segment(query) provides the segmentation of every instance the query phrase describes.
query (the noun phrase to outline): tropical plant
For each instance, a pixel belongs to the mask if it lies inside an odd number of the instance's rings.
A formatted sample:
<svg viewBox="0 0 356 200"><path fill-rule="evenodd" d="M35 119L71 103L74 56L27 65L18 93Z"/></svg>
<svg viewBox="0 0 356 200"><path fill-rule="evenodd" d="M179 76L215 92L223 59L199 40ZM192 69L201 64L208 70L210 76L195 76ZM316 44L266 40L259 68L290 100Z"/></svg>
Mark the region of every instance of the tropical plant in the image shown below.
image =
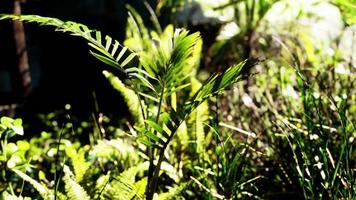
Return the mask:
<svg viewBox="0 0 356 200"><path fill-rule="evenodd" d="M189 81L197 61L195 52L199 43L199 33L189 34L187 30L178 29L174 30L171 25L161 33L150 32L151 41L134 53L129 48L122 45L108 36L103 37L100 31L90 30L87 26L73 22L64 22L58 19L31 15L23 16L1 15L1 19L12 19L38 23L42 25L54 26L59 31L67 32L85 39L92 50L90 52L93 56L117 70L125 77L123 86L121 81L112 77L108 72L104 73L122 94L131 96L127 101L135 120L135 128L138 133L137 138L142 144L146 145L149 164L147 176L146 199L152 199L156 191L162 164L165 158L165 151L176 133L194 111L204 102L212 96L216 95L241 77L241 70L248 65L255 65L250 62L243 62L229 68L223 73L214 75L210 78L198 89L192 95L185 97L180 91L189 85ZM72 180L68 174L64 176L67 183ZM139 63L131 62L136 57ZM178 96L183 100L177 101ZM75 171L81 173L81 169Z"/></svg>
<svg viewBox="0 0 356 200"><path fill-rule="evenodd" d="M93 56L111 67L103 71L103 75L121 96L131 116L109 124L114 120L102 115L89 121L79 121L70 115L70 106L66 106L66 110L40 116L45 122L46 131L28 141L22 140L15 142L22 130L21 121L5 117L0 120L1 155L0 168L2 174L0 182L1 199L24 199L28 198L61 199L256 199L355 199L356 190L355 173L355 107L354 55L349 52L355 39L343 35L356 36L352 31L352 8L347 1L331 1L335 4L319 1L307 5L340 6L347 29L340 31L340 35L320 45L297 19L315 19L320 17L300 8L294 13L296 18L282 26L272 27L271 15L276 8L289 8L291 1L229 0L226 4L214 10L218 12L235 8L235 16L231 19L239 28L238 34L217 41L209 51L210 55L202 57L203 46L201 36L183 29L175 29L172 25L162 28L159 21L152 8L146 4L151 13L152 27L145 27L141 16L131 7L126 32L126 40L121 44L110 37L77 23L39 16L23 16L1 15L2 19L11 18L53 26L60 31L68 32L86 40ZM252 70L258 72L245 81L245 73L258 62L251 59L223 70L214 68L243 59L248 55L269 58ZM160 1L157 10L175 12L183 1ZM204 71L199 70L200 60L209 59L211 71L222 71L208 78L204 78ZM84 135L89 138L90 142L78 139Z"/></svg>

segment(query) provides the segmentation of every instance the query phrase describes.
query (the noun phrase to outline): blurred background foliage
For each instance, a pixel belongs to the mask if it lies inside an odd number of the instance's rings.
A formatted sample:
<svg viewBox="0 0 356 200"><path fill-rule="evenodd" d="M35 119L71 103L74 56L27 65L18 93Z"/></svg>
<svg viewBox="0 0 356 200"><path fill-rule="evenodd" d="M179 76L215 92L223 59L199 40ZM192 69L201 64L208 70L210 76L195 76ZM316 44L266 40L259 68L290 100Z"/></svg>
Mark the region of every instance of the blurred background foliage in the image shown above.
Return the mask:
<svg viewBox="0 0 356 200"><path fill-rule="evenodd" d="M185 88L166 105L179 105L195 92L211 74L224 72L229 66L249 58L262 60L256 67L244 69L242 81L234 84L218 96L212 97L198 107L178 130L164 156L156 199L356 199L356 156L355 145L356 99L355 80L356 58L356 2L352 0L219 0L211 1L193 0L121 1L117 0L97 1L54 1L28 0L21 4L23 14L36 14L79 22L110 35L132 50L146 54L146 62L155 62L153 44L169 45L167 37L174 28L185 28L193 33L199 31L201 38L197 43L195 60L188 61L192 72ZM12 24L7 21L0 21L0 39L5 46L1 48L0 78L1 110L2 115L12 114L10 105L17 104L14 117L23 119L25 134L21 136L22 121L2 118L0 126L1 149L0 164L0 191L3 199L17 197L51 198L58 188L58 197L66 195L73 199L77 196L106 199L143 199L146 184L148 167L147 148L137 137L140 133L135 127L140 122L138 111L132 108L133 103L131 87L125 87L125 79L114 69L111 74L101 72L110 68L90 57L86 43L81 40L55 32L50 28L25 23L26 40L33 91L25 98L19 89L16 68L16 56L11 54L14 50ZM12 13L12 1L1 1L0 13ZM147 106L152 113L156 113L154 99ZM123 82L113 82L112 76L119 77ZM64 174L64 179L57 179Z"/></svg>

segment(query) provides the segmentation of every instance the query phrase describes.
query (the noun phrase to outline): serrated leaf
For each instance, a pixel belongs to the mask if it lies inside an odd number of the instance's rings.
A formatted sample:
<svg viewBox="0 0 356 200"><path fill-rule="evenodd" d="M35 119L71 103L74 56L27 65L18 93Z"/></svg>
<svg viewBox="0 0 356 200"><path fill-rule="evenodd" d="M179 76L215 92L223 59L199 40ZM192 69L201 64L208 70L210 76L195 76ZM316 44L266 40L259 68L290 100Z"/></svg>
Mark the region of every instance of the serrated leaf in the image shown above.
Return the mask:
<svg viewBox="0 0 356 200"><path fill-rule="evenodd" d="M75 181L72 177L73 175L68 166L65 165L63 169L63 171L65 174L63 178L63 180L65 184L65 188L67 196L70 200L90 200L90 198L86 191L80 186L80 184Z"/></svg>

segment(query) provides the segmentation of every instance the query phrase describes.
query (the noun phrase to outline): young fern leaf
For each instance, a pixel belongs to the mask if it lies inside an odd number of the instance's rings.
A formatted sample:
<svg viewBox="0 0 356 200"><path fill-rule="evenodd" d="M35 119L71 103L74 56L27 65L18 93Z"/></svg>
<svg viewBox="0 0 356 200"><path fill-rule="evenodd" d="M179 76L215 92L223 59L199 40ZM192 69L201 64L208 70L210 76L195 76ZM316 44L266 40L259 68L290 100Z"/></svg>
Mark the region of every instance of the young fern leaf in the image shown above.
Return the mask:
<svg viewBox="0 0 356 200"><path fill-rule="evenodd" d="M209 116L209 106L207 101L204 101L195 109L189 117L188 121L188 125L190 130L194 135L195 133L196 147L196 151L201 159L204 159L205 145L205 139L206 137L204 129L204 123L208 122ZM189 96L193 96L195 92L197 92L202 85L196 78L191 78L192 86L191 95Z"/></svg>
<svg viewBox="0 0 356 200"><path fill-rule="evenodd" d="M194 45L193 50L191 56L188 61L187 60L189 66L191 66L192 70L192 77L195 77L200 66L201 56L202 55L203 41L201 37L196 41L195 47Z"/></svg>
<svg viewBox="0 0 356 200"><path fill-rule="evenodd" d="M86 162L85 157L85 152L84 148L80 148L77 152L74 148L66 148L65 151L67 155L70 159L72 164L76 180L78 183L82 182L83 179L85 174L89 168L91 164L90 162Z"/></svg>
<svg viewBox="0 0 356 200"><path fill-rule="evenodd" d="M134 183L133 187L132 187L133 189L129 194L127 199L135 199L144 200L144 196L147 183L147 177L144 178Z"/></svg>
<svg viewBox="0 0 356 200"><path fill-rule="evenodd" d="M136 150L135 152L135 147L129 142L128 141L121 138L116 138L118 139L104 140L99 140L89 153L89 155L93 157L98 158L99 162L104 161L102 162L106 162L110 161L112 162L119 161L124 166L129 166L136 165L139 159L139 155Z"/></svg>
<svg viewBox="0 0 356 200"><path fill-rule="evenodd" d="M96 192L93 199L104 199L104 196L103 198L102 194L108 185L111 179L111 173L110 171L105 175L101 175L97 180L95 186L95 190Z"/></svg>
<svg viewBox="0 0 356 200"><path fill-rule="evenodd" d="M124 67L137 55L131 51L127 53L127 47L123 47L119 42L113 39L107 35L103 37L101 32L99 31L89 29L86 25L70 21L65 22L60 20L56 18L46 17L35 15L23 15L19 16L15 15L0 14L0 20L6 19L19 20L26 22L32 22L37 23L44 26L52 26L56 28L56 31L69 32L71 35L78 36L88 41L88 45L93 49L89 52L99 60L120 71L125 74L126 74ZM126 58L122 57L127 54ZM121 49L121 51L117 50Z"/></svg>
<svg viewBox="0 0 356 200"><path fill-rule="evenodd" d="M154 200L158 200L175 199L184 199L184 197L180 196L179 195L188 187L192 184L192 181L187 181L189 182L182 183L173 187L174 188L170 188L168 192L162 193L157 196Z"/></svg>
<svg viewBox="0 0 356 200"><path fill-rule="evenodd" d="M53 193L45 186L41 184L23 172L19 170L15 169L12 169L12 171L22 178L24 180L32 185L39 193L44 200L52 200L54 197Z"/></svg>
<svg viewBox="0 0 356 200"><path fill-rule="evenodd" d="M145 26L144 20L142 18L139 14L134 8L127 4L127 8L129 12L129 16L126 29L126 38L127 38L124 42L124 44L137 52L141 52L142 51L151 45L150 37L149 35L149 31Z"/></svg>
<svg viewBox="0 0 356 200"><path fill-rule="evenodd" d="M102 72L116 90L119 91L128 107L129 111L137 125L143 125L144 121L142 112L140 106L140 100L139 98L134 91L125 86L120 80L120 79L109 72L105 71Z"/></svg>
<svg viewBox="0 0 356 200"><path fill-rule="evenodd" d="M106 198L104 197L109 197L110 199L125 200L130 199L129 197L135 196L143 199L142 192L142 187L143 185L138 185L140 181L136 182L136 175L141 172L147 170L148 166L148 162L144 162L137 165L128 169L123 172L118 176L113 178L113 180L105 187L101 197ZM145 183L141 182L141 184Z"/></svg>
<svg viewBox="0 0 356 200"><path fill-rule="evenodd" d="M73 174L70 170L68 166L64 166L63 170L65 175L64 174L63 180L65 184L66 196L67 196L69 200L90 200L90 198L86 191L85 191L75 179Z"/></svg>

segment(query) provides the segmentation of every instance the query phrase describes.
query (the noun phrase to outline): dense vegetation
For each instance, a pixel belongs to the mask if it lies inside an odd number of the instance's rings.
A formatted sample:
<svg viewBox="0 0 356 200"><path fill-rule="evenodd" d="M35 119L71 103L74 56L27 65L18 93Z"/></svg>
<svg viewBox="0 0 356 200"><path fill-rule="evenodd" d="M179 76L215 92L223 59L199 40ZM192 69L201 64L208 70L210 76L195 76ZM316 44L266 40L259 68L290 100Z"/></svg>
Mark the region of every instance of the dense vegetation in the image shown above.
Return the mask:
<svg viewBox="0 0 356 200"><path fill-rule="evenodd" d="M15 20L47 26L86 41L91 55L111 67L102 74L123 98L125 107L131 115L118 120L98 112L88 121L79 121L70 114L71 105L66 105L64 109L40 115L46 128L28 140L23 138L22 120L3 116L0 122L0 199L228 199L356 199L356 177L355 124L356 116L355 71L356 13L355 2L343 0L296 3L274 0L232 0L214 7L212 15L225 16L232 12L228 22L220 23L209 17L187 14L185 20L183 10L195 10L183 1L168 1L160 1L156 9L146 6L151 13L152 27L146 27L141 16L129 6L130 16L126 29L126 40L122 43L97 30L93 30L80 23L35 15L0 15L1 20ZM317 25L325 17L311 8L318 7L332 12L342 13L342 25L335 34ZM194 32L197 24L208 26L221 26L216 33ZM170 17L161 20L163 14Z"/></svg>

